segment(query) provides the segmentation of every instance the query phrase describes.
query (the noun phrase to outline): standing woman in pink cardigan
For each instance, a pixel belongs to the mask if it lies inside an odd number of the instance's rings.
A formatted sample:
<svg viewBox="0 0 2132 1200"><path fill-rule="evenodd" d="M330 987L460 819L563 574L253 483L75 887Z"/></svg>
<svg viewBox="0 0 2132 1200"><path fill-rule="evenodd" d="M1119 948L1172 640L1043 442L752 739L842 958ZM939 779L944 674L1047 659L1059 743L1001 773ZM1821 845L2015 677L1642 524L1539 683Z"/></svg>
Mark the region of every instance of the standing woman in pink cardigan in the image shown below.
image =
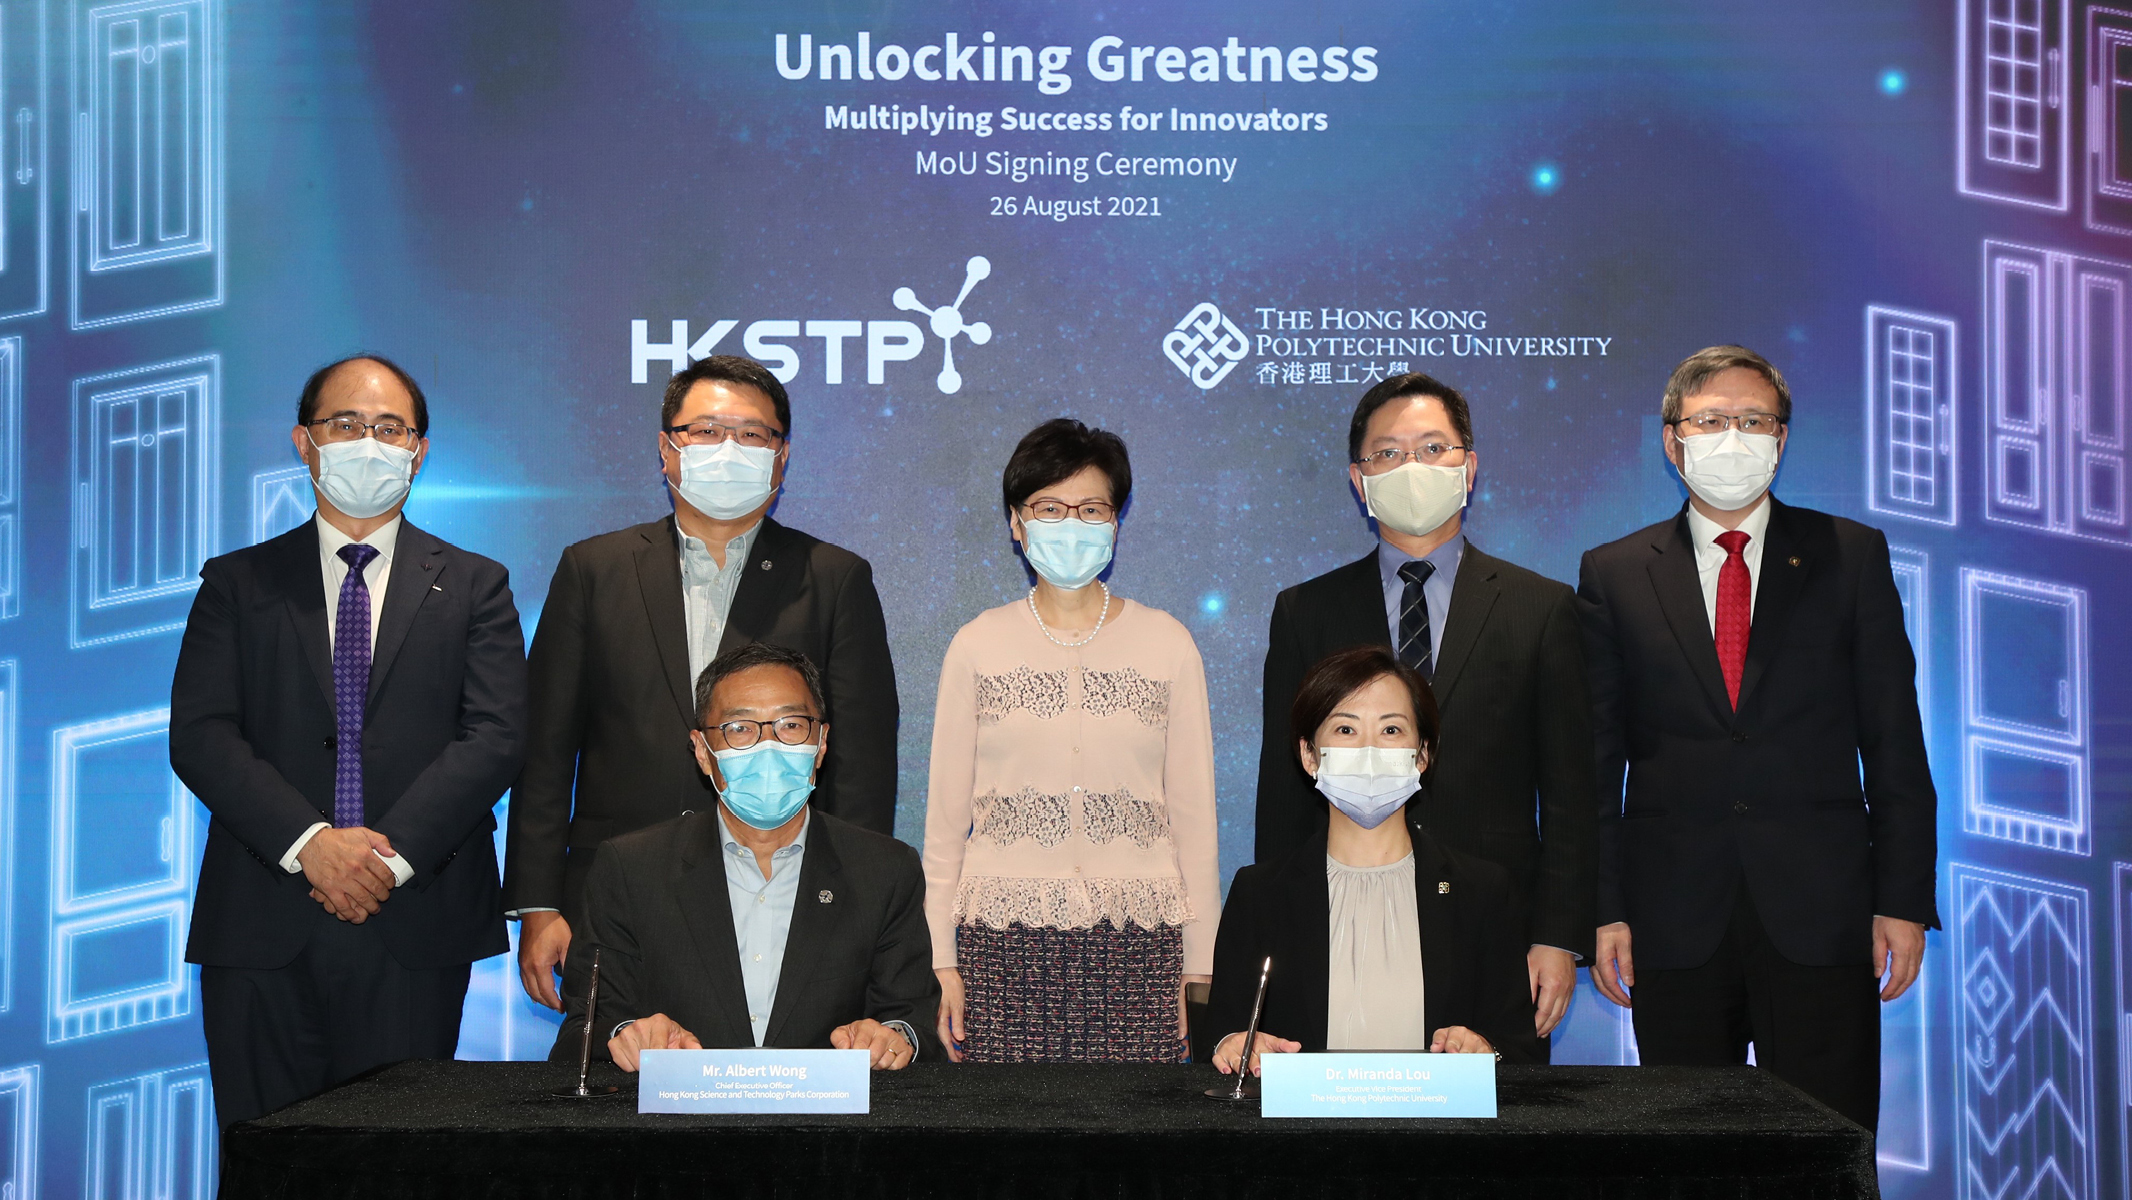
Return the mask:
<svg viewBox="0 0 2132 1200"><path fill-rule="evenodd" d="M1118 436L1063 417L1040 425L1021 440L1002 475L1009 529L1038 580L1025 598L979 614L952 639L941 673L932 747L924 859L935 968L942 985L940 1035L957 1061L1176 1061L1184 1056L1183 985L1209 980L1220 909L1211 726L1202 660L1187 629L1167 613L1116 596L1104 582L1132 481L1127 449Z"/></svg>

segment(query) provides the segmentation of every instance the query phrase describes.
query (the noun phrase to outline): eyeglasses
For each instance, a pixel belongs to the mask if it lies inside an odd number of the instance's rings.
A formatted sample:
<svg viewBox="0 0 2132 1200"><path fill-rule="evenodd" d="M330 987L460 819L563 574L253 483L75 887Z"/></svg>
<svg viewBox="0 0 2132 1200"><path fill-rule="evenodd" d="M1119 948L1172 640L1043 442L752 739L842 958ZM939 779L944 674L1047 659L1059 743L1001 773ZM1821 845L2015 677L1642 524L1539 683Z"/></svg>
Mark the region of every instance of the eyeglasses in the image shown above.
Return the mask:
<svg viewBox="0 0 2132 1200"><path fill-rule="evenodd" d="M818 718L804 715L788 715L769 722L746 720L736 720L718 724L715 728L722 736L728 748L743 749L755 745L760 739L763 730L769 729L778 742L788 745L806 744L814 740L814 730L823 723Z"/></svg>
<svg viewBox="0 0 2132 1200"><path fill-rule="evenodd" d="M1393 469L1410 459L1425 465L1447 465L1445 461L1455 453L1463 454L1471 447L1457 444L1431 442L1412 450L1389 447L1372 452L1357 460L1365 474L1379 474Z"/></svg>
<svg viewBox="0 0 2132 1200"><path fill-rule="evenodd" d="M1674 423L1691 426L1693 431L1690 435L1706 433L1719 433L1730 427L1744 434L1774 435L1784 423L1777 415L1766 413L1748 413L1735 416L1713 412L1703 412Z"/></svg>
<svg viewBox="0 0 2132 1200"><path fill-rule="evenodd" d="M768 426L756 423L735 425L706 420L662 428L663 432L678 439L683 445L715 445L730 438L738 441L741 446L754 448L772 448L784 439L782 434Z"/></svg>
<svg viewBox="0 0 2132 1200"><path fill-rule="evenodd" d="M308 421L306 425L321 432L313 435L316 440L327 443L356 441L367 435L384 444L403 448L412 444L420 435L408 425L390 420L373 423L366 423L350 417L333 417Z"/></svg>
<svg viewBox="0 0 2132 1200"><path fill-rule="evenodd" d="M1071 505L1055 500L1040 500L1024 506L1029 519L1052 524L1072 516L1090 524L1108 523L1114 519L1117 511L1113 505L1101 502L1088 502L1077 505Z"/></svg>

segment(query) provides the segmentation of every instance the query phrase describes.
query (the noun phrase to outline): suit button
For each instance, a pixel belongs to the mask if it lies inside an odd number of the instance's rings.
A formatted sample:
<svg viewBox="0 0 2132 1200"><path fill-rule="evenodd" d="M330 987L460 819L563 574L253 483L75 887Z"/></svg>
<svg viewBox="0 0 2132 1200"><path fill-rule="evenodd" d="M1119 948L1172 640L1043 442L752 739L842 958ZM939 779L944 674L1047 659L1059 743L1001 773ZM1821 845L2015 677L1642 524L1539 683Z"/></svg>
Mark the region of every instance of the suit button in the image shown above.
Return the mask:
<svg viewBox="0 0 2132 1200"><path fill-rule="evenodd" d="M337 744L336 738L332 737L325 737L322 742L322 747L331 750L336 748Z"/></svg>
<svg viewBox="0 0 2132 1200"><path fill-rule="evenodd" d="M683 809L680 815L685 817L693 814L695 810L691 809Z"/></svg>
<svg viewBox="0 0 2132 1200"><path fill-rule="evenodd" d="M1736 801L1733 806L1735 812L1743 814L1749 811L1749 805L1743 801Z"/></svg>
<svg viewBox="0 0 2132 1200"><path fill-rule="evenodd" d="M1733 731L1731 735L1733 741L1737 743L1744 743L1748 741L1748 735L1740 731Z"/></svg>

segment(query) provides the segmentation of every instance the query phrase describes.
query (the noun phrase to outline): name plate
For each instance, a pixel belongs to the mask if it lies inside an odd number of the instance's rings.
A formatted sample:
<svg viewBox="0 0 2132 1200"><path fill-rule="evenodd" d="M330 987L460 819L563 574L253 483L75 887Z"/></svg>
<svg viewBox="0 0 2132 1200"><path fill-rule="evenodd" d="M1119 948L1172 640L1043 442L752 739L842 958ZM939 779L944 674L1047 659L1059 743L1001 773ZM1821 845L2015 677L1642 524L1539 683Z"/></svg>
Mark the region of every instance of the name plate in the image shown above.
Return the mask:
<svg viewBox="0 0 2132 1200"><path fill-rule="evenodd" d="M1497 1117L1495 1058L1490 1054L1367 1053L1265 1054L1261 1059L1261 1114L1269 1118L1334 1117L1371 1118Z"/></svg>
<svg viewBox="0 0 2132 1200"><path fill-rule="evenodd" d="M765 1049L645 1050L640 1057L639 1113L816 1114L863 1114L870 1111L870 1053L862 1049Z"/></svg>

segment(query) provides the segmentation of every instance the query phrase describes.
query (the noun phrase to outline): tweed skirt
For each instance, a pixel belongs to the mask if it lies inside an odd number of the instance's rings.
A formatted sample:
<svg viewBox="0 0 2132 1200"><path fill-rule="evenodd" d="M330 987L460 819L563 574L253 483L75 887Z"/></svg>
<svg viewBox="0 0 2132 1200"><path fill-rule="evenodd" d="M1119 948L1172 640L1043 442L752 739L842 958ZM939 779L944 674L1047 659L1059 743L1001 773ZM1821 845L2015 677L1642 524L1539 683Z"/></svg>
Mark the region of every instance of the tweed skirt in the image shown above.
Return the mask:
<svg viewBox="0 0 2132 1200"><path fill-rule="evenodd" d="M956 955L965 988L965 1059L977 1062L1176 1062L1187 1053L1178 1033L1182 959L1181 927L1169 925L1147 928L1129 924L1122 930L1107 921L1089 929L1054 929L1013 924L1002 930L967 923L956 926Z"/></svg>

